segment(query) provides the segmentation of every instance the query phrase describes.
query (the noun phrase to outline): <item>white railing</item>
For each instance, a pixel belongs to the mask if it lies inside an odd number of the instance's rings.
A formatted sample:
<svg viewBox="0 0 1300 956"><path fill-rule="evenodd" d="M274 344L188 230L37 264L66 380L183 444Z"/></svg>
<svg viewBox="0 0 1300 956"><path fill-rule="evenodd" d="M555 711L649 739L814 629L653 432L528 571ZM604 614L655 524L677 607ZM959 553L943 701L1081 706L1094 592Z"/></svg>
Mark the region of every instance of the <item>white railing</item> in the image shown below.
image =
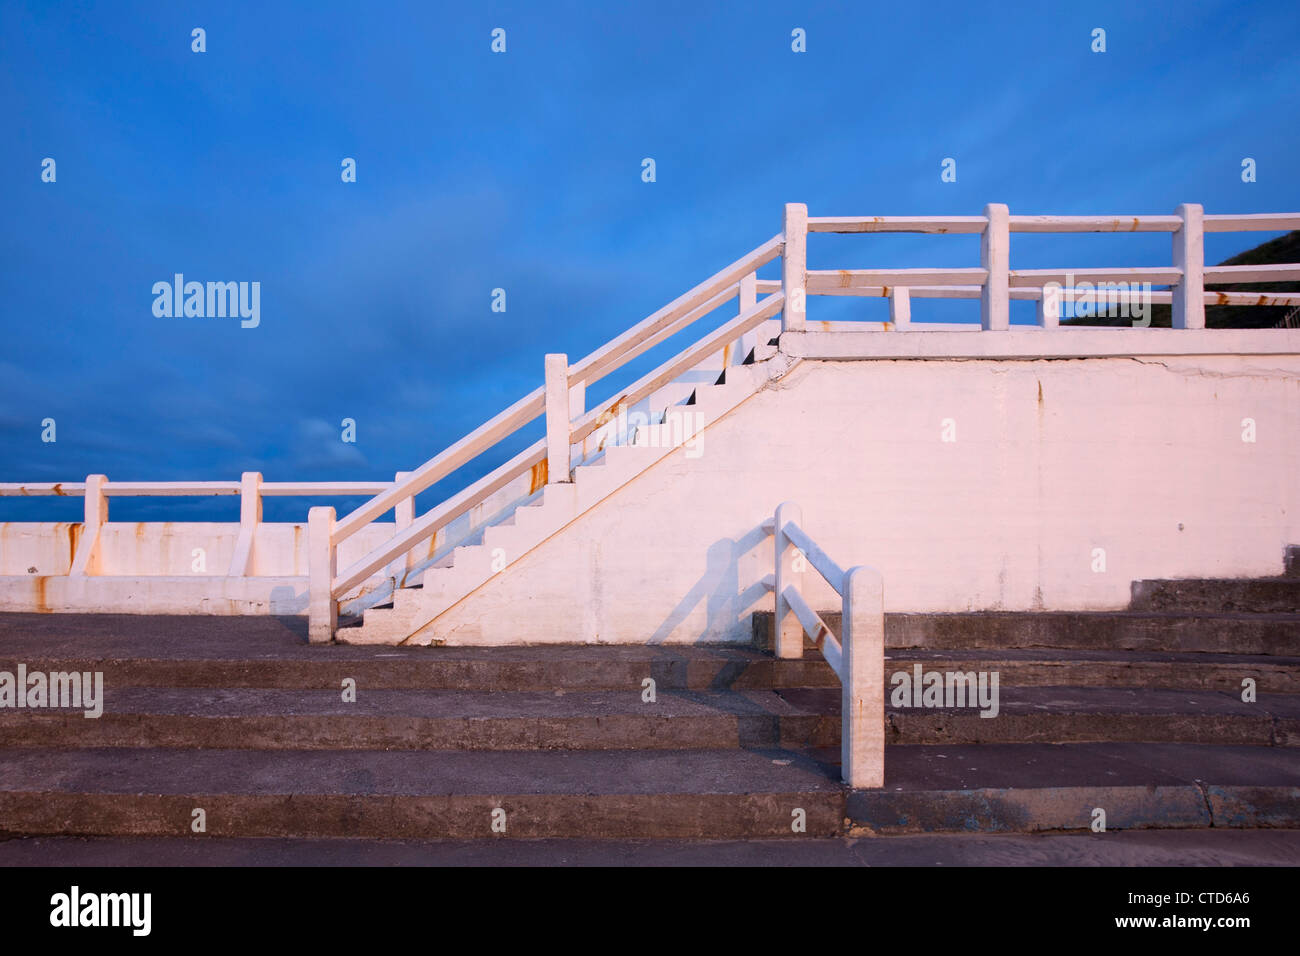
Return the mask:
<svg viewBox="0 0 1300 956"><path fill-rule="evenodd" d="M1278 306L1300 305L1300 292L1206 292L1205 283L1247 283L1300 280L1300 264L1204 266L1204 234L1210 232L1300 230L1300 214L1205 215L1200 204L1182 204L1174 215L1136 216L1012 216L1004 204L987 204L984 216L893 217L808 217L804 204L787 204L785 211L786 258L781 287L789 301L803 301L807 295L883 296L890 299L890 323L895 330L912 330L910 298L979 298L982 330L1008 330L1010 299L1038 300L1038 326L1058 327L1062 300L1087 300L1098 295L1062 283L1147 283L1171 286L1170 290L1147 293L1149 302L1171 304L1174 329L1205 328L1205 305ZM810 270L806 269L806 234L811 233L916 233L981 235L981 259L979 267L930 269ZM1009 261L1010 233L1163 232L1172 234L1172 265L1167 267L1055 270L1045 269L1011 270ZM783 319L782 330L804 330L805 312L791 309ZM1117 301L1129 301L1131 292L1116 292ZM951 329L926 323L925 330Z"/></svg>
<svg viewBox="0 0 1300 956"><path fill-rule="evenodd" d="M1150 282L1171 288L1142 294L1171 305L1175 329L1203 329L1205 305L1300 305L1298 292L1206 292L1205 283L1243 283L1300 280L1300 264L1205 267L1203 233L1233 231L1280 231L1300 228L1300 214L1205 215L1200 205L1181 205L1173 216L1012 216L1005 205L989 204L982 216L888 217L809 217L804 204L786 204L782 232L572 366L564 355L546 356L543 385L413 471L400 473L393 483L268 483L250 472L238 482L109 482L102 476L90 476L85 483L0 485L0 495L86 495L86 531L78 548L87 558L73 564L86 574L99 526L107 519L107 498L116 495L241 495L241 533L231 573L244 574L263 495L368 495L367 501L339 519L329 506L309 509L310 635L316 641L331 640L336 629L339 601L402 554L410 570L412 550L530 471L532 488L570 480L570 450L619 414L720 351L744 358L756 342L759 326L780 313L782 331L807 332L807 295L884 296L890 300L890 322L819 323L818 330L971 331L1009 329L1009 300L1037 300L1039 327L1058 327L1062 297L1086 295L1060 282ZM808 270L806 246L808 233L980 234L981 254L979 267L926 269ZM1165 232L1172 236L1172 265L1133 269L1011 270L1010 233ZM588 410L585 391L602 378L731 300L739 299L736 316L636 382ZM416 518L414 497L545 414L546 435L495 470ZM980 299L981 325L910 322L913 297ZM395 516L395 533L341 571L336 566L339 545L391 510ZM781 279L758 279L757 270L780 257Z"/></svg>
<svg viewBox="0 0 1300 956"><path fill-rule="evenodd" d="M787 501L778 506L774 516L763 527L774 535L775 574L764 582L775 594L774 651L779 658L794 659L802 657L804 635L812 640L840 681L842 714L841 763L843 781L854 788L878 788L884 785L884 632L883 581L880 572L866 565L843 569L810 538L801 526L802 515L798 505ZM801 591L806 565L818 572L841 598L841 640L837 640L820 616L808 604Z"/></svg>
<svg viewBox="0 0 1300 956"><path fill-rule="evenodd" d="M102 527L108 520L108 497L187 497L240 496L240 528L227 576L242 577L250 574L251 558L257 527L262 522L262 498L271 496L292 497L375 495L390 487L389 482L265 482L259 472L244 472L239 481L111 482L105 475L89 475L84 482L54 483L0 483L0 497L65 496L84 498L84 521L68 576L87 576L98 572Z"/></svg>

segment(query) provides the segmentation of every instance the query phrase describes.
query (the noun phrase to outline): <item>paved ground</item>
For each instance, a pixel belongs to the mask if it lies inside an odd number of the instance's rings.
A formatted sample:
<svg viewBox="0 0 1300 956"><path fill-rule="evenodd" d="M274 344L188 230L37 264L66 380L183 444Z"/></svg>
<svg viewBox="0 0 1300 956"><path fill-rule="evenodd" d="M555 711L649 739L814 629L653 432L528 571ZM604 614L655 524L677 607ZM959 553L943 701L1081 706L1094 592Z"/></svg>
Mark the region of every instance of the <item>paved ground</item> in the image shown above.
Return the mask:
<svg viewBox="0 0 1300 956"><path fill-rule="evenodd" d="M845 839L793 839L734 842L542 840L414 842L361 840L24 838L0 842L0 867L23 866L589 866L1300 866L1300 830L1169 830L1041 835L935 835Z"/></svg>

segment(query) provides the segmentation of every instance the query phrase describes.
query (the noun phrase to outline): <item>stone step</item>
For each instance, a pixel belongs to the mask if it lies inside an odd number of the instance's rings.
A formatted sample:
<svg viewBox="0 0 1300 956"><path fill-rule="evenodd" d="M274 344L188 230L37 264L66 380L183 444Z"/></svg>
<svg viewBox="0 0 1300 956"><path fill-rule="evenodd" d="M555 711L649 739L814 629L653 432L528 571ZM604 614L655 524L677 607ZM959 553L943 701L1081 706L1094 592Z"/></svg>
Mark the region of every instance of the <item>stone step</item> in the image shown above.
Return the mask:
<svg viewBox="0 0 1300 956"><path fill-rule="evenodd" d="M1243 579L1142 580L1133 582L1131 609L1139 610L1224 613L1300 613L1300 578L1290 577Z"/></svg>
<svg viewBox="0 0 1300 956"><path fill-rule="evenodd" d="M924 670L998 672L1002 686L1059 686L1157 688L1241 692L1245 678L1254 679L1258 693L1300 694L1300 658L1265 655L1245 655L1181 652L1094 650L1071 648L1027 648L972 650L931 650L912 648L894 648L886 653L887 680L898 669L921 663ZM817 658L815 648L805 653Z"/></svg>
<svg viewBox="0 0 1300 956"><path fill-rule="evenodd" d="M1262 695L1253 703L1242 702L1239 693L1099 687L1000 687L997 716L983 717L978 707L896 707L886 698L886 738L888 743L913 745L964 744L1130 742L1249 745L1283 747L1300 746L1300 697L1293 695ZM790 703L809 712L832 716L840 714L839 693L821 689L790 689L779 692Z"/></svg>
<svg viewBox="0 0 1300 956"><path fill-rule="evenodd" d="M967 745L888 747L885 785L881 790L848 792L832 780L834 754L783 750L526 752L141 750L0 750L0 819L7 836L68 835L202 839L221 837L428 839L520 838L689 839L815 838L849 833L1088 831L1104 809L1106 829L1300 827L1300 766L1291 753L1275 748L1163 744ZM203 810L207 829L201 837L191 831L195 808ZM505 833L492 831L495 810L504 811ZM800 815L807 822L803 833L791 828Z"/></svg>
<svg viewBox="0 0 1300 956"><path fill-rule="evenodd" d="M1300 614L1226 614L1141 611L1108 612L979 612L940 614L918 613L887 613L885 617L886 647L894 648L961 649L1026 648L1030 647L1214 653L1300 657ZM773 612L760 611L753 614L755 645L770 649ZM840 611L828 610L819 613L833 633L840 634Z"/></svg>
<svg viewBox="0 0 1300 956"><path fill-rule="evenodd" d="M852 791L847 801L851 833L964 832L1029 832L1092 829L1098 808L1104 811L1106 829L1300 827L1300 763L1291 751L1276 748L1182 744L1009 744L888 747L884 789Z"/></svg>
<svg viewBox="0 0 1300 956"><path fill-rule="evenodd" d="M0 744L7 747L132 748L152 747L306 750L642 750L838 746L840 718L805 710L772 691L659 691L653 703L643 702L639 687L615 692L521 692L434 690L360 690L356 702L344 703L338 690L293 690L250 688L115 688L107 692L102 716L87 719L82 710L19 709L0 714Z"/></svg>
<svg viewBox="0 0 1300 956"><path fill-rule="evenodd" d="M102 716L88 719L81 710L21 709L0 716L0 745L11 747L147 747L309 750L631 750L835 747L840 741L839 688L789 688L778 691L660 691L654 703L643 702L639 691L547 692L360 690L356 702L344 702L338 690L148 688L107 690ZM1266 695L1249 704L1236 694L1197 691L1082 687L1000 687L995 716L985 718L973 699L961 707L894 706L892 694L886 706L887 741L902 744L1046 742L1165 742L1300 746L1300 696Z"/></svg>
<svg viewBox="0 0 1300 956"><path fill-rule="evenodd" d="M543 646L462 647L307 645L304 624L296 619L101 615L88 619L78 615L0 614L0 670L13 671L19 663L39 671L103 671L106 686L339 688L346 677L363 689L498 690L520 691L641 690L644 679L653 678L658 690L760 689L778 686L831 686L838 682L823 661L813 658L781 662L751 647L718 645L682 646L547 645Z"/></svg>
<svg viewBox="0 0 1300 956"><path fill-rule="evenodd" d="M190 835L194 809L203 809L209 836L332 837L451 839L502 837L492 829L495 810L504 810L507 837L686 838L741 838L791 836L795 811L802 810L808 836L829 836L843 831L845 791L821 766L806 755L782 750L478 752L418 751L296 751L121 749L62 750L0 749L0 826L10 834L173 836Z"/></svg>

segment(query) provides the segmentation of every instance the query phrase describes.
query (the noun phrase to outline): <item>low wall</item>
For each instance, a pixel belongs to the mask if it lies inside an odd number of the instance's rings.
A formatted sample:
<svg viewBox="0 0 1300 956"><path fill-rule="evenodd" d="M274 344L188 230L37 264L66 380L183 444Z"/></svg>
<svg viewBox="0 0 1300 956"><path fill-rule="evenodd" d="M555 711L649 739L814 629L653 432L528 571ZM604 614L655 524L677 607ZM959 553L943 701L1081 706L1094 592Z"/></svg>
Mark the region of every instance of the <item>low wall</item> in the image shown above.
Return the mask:
<svg viewBox="0 0 1300 956"><path fill-rule="evenodd" d="M844 567L870 563L884 572L886 610L897 612L1125 608L1135 578L1280 574L1285 546L1300 541L1300 333L1263 331L1063 330L1058 332L847 334L849 345L825 332L782 337L791 354L831 354L842 360L803 359L790 373L708 428L693 459L680 449L585 515L447 612L414 639L466 643L517 643L524 620L532 641L677 642L749 640L751 611L773 605L761 582L773 570L773 540L760 529L780 501L799 503L807 532ZM839 599L811 572L806 589L813 607L837 608ZM1051 341L1064 357L1023 358ZM940 358L995 346L994 357ZM1146 354L1108 355L1142 343ZM871 354L877 348L920 354Z"/></svg>
<svg viewBox="0 0 1300 956"><path fill-rule="evenodd" d="M0 611L37 611L131 613L271 614L305 614L307 610L307 529L305 524L262 523L255 529L251 575L227 576L240 526L236 523L169 522L107 522L101 528L101 575L68 577L82 528L80 523L0 522ZM345 566L394 534L393 522L369 525L340 546L340 565ZM357 588L356 595L375 589L387 580L379 574Z"/></svg>

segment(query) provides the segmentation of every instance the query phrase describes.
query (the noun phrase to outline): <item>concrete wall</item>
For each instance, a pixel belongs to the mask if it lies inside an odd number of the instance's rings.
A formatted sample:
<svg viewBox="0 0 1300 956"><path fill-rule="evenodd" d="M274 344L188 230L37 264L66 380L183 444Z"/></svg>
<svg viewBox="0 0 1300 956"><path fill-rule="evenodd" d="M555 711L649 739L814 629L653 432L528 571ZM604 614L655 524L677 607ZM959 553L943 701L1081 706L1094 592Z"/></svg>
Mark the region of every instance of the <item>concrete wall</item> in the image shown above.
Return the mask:
<svg viewBox="0 0 1300 956"><path fill-rule="evenodd" d="M528 641L662 642L749 639L749 612L773 604L760 579L772 572L772 540L759 527L781 500L801 505L806 529L841 565L872 564L884 572L886 610L948 612L984 609L1121 609L1128 604L1131 581L1142 577L1277 575L1286 545L1300 543L1300 356L1220 354L1005 361L924 359L803 362L705 432L701 457L687 459L681 448L532 552L440 617L414 642L493 643ZM838 607L838 598L808 574L810 603L816 608ZM1244 418L1254 421L1255 442L1243 441Z"/></svg>
<svg viewBox="0 0 1300 956"><path fill-rule="evenodd" d="M307 610L307 530L304 524L266 523L256 526L252 576L227 576L240 526L236 523L171 522L109 522L103 526L101 540L103 576L67 577L82 529L81 523L0 523L0 611L208 614L305 614ZM354 561L394 534L393 522L375 522L340 546L340 564ZM357 588L358 595L376 588L384 579L378 575ZM202 549L202 564L196 563L195 549Z"/></svg>

